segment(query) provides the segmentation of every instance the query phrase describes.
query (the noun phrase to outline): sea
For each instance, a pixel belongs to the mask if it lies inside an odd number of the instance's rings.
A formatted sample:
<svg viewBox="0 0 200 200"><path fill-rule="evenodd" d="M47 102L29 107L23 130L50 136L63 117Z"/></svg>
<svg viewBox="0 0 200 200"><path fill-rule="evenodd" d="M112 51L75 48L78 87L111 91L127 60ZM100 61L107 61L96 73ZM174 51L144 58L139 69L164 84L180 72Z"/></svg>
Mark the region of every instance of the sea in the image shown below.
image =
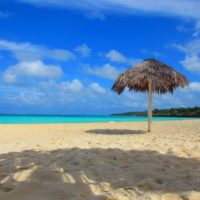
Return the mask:
<svg viewBox="0 0 200 200"><path fill-rule="evenodd" d="M111 122L109 123L116 122L130 122L147 121L147 117L137 116L121 116L101 115L80 115L82 116L75 115L71 116L57 115L0 115L0 124L41 124L62 123L96 123ZM200 118L196 118L176 117L153 117L153 121L161 121L182 120L193 120L198 119Z"/></svg>

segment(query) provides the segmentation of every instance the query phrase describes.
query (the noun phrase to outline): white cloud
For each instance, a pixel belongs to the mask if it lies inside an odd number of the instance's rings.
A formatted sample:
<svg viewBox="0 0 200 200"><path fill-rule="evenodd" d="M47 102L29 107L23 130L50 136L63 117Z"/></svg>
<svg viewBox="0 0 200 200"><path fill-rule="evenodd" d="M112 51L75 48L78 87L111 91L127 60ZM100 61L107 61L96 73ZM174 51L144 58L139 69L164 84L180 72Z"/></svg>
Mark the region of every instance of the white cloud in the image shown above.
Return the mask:
<svg viewBox="0 0 200 200"><path fill-rule="evenodd" d="M2 102L6 102L10 105L15 105L13 106L20 105L24 105L22 106L29 105L44 105L44 103L42 99L44 98L44 94L34 89L24 90L17 91L15 90L14 92L10 93L9 92L3 93L1 101L2 104Z"/></svg>
<svg viewBox="0 0 200 200"><path fill-rule="evenodd" d="M200 33L200 20L198 20L195 25L195 31L193 35L195 37L197 37Z"/></svg>
<svg viewBox="0 0 200 200"><path fill-rule="evenodd" d="M200 82L191 82L189 85L189 89L195 92L200 92Z"/></svg>
<svg viewBox="0 0 200 200"><path fill-rule="evenodd" d="M117 68L109 64L106 64L101 67L97 67L93 68L89 67L83 71L85 71L85 73L86 73L94 75L100 77L109 79L113 80L117 78L117 77L120 73L120 71L116 69Z"/></svg>
<svg viewBox="0 0 200 200"><path fill-rule="evenodd" d="M53 80L43 81L39 82L36 86L37 87L41 90L43 91L41 92L48 93L46 92L50 91L56 94L57 93L65 93L67 94L72 93L76 93L82 91L84 88L84 86L80 79L74 79L70 81L64 81L60 82Z"/></svg>
<svg viewBox="0 0 200 200"><path fill-rule="evenodd" d="M49 50L49 54L47 51L46 53L47 57L57 60L62 61L66 61L72 59L76 58L75 57L70 51L63 49L56 49L52 50Z"/></svg>
<svg viewBox="0 0 200 200"><path fill-rule="evenodd" d="M12 52L17 60L22 61L26 61L41 60L45 58L49 58L55 60L61 61L65 61L76 58L75 57L74 54L67 50L63 49L50 49L40 45L36 45L29 43L18 43L5 40L0 40L0 51L8 51Z"/></svg>
<svg viewBox="0 0 200 200"><path fill-rule="evenodd" d="M90 88L94 91L101 94L104 94L106 91L104 88L97 83L94 83L90 84L89 88Z"/></svg>
<svg viewBox="0 0 200 200"><path fill-rule="evenodd" d="M84 0L80 1L68 0L15 0L18 1L34 4L40 6L45 6L56 7L54 6L65 8L73 9L77 9L81 10L85 12L104 13L109 13L114 12L116 13L141 14L141 12L148 13L153 13L161 15L177 16L184 17L188 17L198 19L200 19L200 2L197 0L164 0L160 1L154 0L112 0Z"/></svg>
<svg viewBox="0 0 200 200"><path fill-rule="evenodd" d="M87 107L93 100L94 95L96 99L100 95L101 95L104 90L98 83L90 84L86 87L85 87L80 79L74 79L70 81L41 80L34 85L29 87L21 87L20 89L16 87L5 85L3 89L1 85L0 87L2 96L0 102L4 101L12 104L23 105L38 105L46 107L53 106L61 106L72 105L72 108L78 109L79 106ZM8 93L8 89L5 88L12 88L12 92Z"/></svg>
<svg viewBox="0 0 200 200"><path fill-rule="evenodd" d="M112 62L121 63L123 63L131 65L137 64L135 63L142 61L139 59L129 58L125 56L121 53L115 50L110 50L109 52L105 54L106 59L107 58Z"/></svg>
<svg viewBox="0 0 200 200"><path fill-rule="evenodd" d="M23 106L27 105L32 106L37 105L47 107L56 106L56 107L69 105L69 103L72 104L76 104L77 100L78 101L80 105L80 98L83 94L84 97L86 94L84 87L82 83L79 79L73 79L75 80L61 82L53 80L41 80L37 82L37 84L31 86L27 88L28 87L23 87L19 88L8 85L4 86L4 89L1 88L3 96L1 100L0 99L1 103L3 101L11 103L13 105L23 105ZM7 88L12 89L12 92L8 92Z"/></svg>
<svg viewBox="0 0 200 200"><path fill-rule="evenodd" d="M196 40L192 40L187 43L183 45L177 44L173 44L173 48L174 47L183 52L187 54L193 55L196 54L200 54L200 39L194 39Z"/></svg>
<svg viewBox="0 0 200 200"><path fill-rule="evenodd" d="M181 61L181 64L188 70L192 72L196 72L200 73L200 57L196 55L190 55L192 56L187 55L183 61Z"/></svg>
<svg viewBox="0 0 200 200"><path fill-rule="evenodd" d="M180 51L184 53L185 53L185 58L181 61L180 62L186 69L192 72L195 72L200 73L200 39L194 39L196 40L192 40L187 43L183 45L176 45L178 44L172 45Z"/></svg>
<svg viewBox="0 0 200 200"><path fill-rule="evenodd" d="M64 90L69 90L73 92L79 92L83 89L83 85L81 81L77 79L75 79L70 82L62 82L62 86Z"/></svg>
<svg viewBox="0 0 200 200"><path fill-rule="evenodd" d="M75 79L70 81L64 82L60 82L53 80L46 80L33 87L26 88L20 88L20 91L18 88L10 86L0 86L1 94L0 103L4 105L20 106L27 107L26 112L29 113L34 111L39 112L38 107L43 109L41 112L45 113L51 111L52 114L55 108L56 108L57 113L61 114L105 114L130 111L142 111L147 110L148 102L148 95L145 93L128 92L126 89L120 96L108 89L105 93L101 92L97 92L96 84L100 86L99 83L91 83L88 85L84 85L79 79ZM199 97L199 82L194 82L190 84L189 89L178 89L173 95L169 94L163 95L153 95L153 107L156 108L184 107L193 106L200 106ZM79 85L80 81L83 87L80 91L78 90L74 90L68 85ZM34 108L30 112L29 108ZM185 96L186 98L182 98Z"/></svg>
<svg viewBox="0 0 200 200"><path fill-rule="evenodd" d="M119 52L115 50L110 50L105 56L112 61L115 62L123 63L127 61L127 58Z"/></svg>
<svg viewBox="0 0 200 200"><path fill-rule="evenodd" d="M83 44L75 48L75 51L79 53L82 57L89 57L91 53L91 49L85 44Z"/></svg>
<svg viewBox="0 0 200 200"><path fill-rule="evenodd" d="M23 78L40 78L57 79L61 77L63 73L61 68L59 66L55 65L47 65L45 64L41 61L29 61L31 62L25 61L23 61L13 66L8 67L3 73L3 79L6 84L16 85L21 83Z"/></svg>

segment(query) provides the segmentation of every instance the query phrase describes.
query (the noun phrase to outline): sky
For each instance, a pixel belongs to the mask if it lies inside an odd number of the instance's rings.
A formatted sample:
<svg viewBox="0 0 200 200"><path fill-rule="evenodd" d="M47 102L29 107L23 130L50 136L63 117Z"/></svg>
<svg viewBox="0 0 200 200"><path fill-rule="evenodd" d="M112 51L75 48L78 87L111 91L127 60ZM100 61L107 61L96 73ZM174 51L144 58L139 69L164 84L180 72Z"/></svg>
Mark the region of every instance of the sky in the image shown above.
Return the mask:
<svg viewBox="0 0 200 200"><path fill-rule="evenodd" d="M70 0L0 0L0 113L13 114L64 114L68 115L75 114L107 114L132 111L142 111L147 110L147 94L130 92L126 89L122 95L118 95L110 89L118 75L134 65L147 58L155 58L164 62L186 76L190 83L186 89L178 88L174 94L159 95L153 94L153 108L189 107L200 106L200 0L194 0L114 0L82 0L78 1Z"/></svg>

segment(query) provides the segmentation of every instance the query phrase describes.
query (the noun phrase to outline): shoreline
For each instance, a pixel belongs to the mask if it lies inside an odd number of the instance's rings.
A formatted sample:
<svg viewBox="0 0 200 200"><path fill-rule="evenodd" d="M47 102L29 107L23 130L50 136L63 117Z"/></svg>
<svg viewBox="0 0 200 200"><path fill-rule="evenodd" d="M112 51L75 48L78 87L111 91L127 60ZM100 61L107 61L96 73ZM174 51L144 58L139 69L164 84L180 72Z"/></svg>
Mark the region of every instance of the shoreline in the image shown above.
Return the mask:
<svg viewBox="0 0 200 200"><path fill-rule="evenodd" d="M114 123L140 123L138 122L144 123L148 122L148 119L144 120L140 120L126 121L91 121L83 122L85 121L79 122L81 121L75 122L26 122L28 123L20 122L15 122L1 123L0 121L0 125L34 125L47 124L51 125L52 124L93 124L97 123L95 124L109 123L107 124ZM152 123L158 122L162 122L185 121L196 121L200 120L200 118L193 118L175 117L162 117L162 119L157 119L156 121L156 117L153 117L153 119ZM160 118L159 116L158 118Z"/></svg>

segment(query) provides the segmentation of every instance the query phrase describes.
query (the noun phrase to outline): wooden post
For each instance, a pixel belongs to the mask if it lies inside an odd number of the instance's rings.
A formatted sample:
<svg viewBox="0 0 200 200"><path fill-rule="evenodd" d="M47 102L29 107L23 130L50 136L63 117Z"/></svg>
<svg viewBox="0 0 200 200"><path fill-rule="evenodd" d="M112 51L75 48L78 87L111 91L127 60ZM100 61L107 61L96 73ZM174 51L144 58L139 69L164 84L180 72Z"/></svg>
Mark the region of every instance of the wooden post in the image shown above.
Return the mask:
<svg viewBox="0 0 200 200"><path fill-rule="evenodd" d="M148 91L148 132L152 131L151 130L152 116L152 88L151 81L149 81L149 83L148 88L149 86Z"/></svg>

